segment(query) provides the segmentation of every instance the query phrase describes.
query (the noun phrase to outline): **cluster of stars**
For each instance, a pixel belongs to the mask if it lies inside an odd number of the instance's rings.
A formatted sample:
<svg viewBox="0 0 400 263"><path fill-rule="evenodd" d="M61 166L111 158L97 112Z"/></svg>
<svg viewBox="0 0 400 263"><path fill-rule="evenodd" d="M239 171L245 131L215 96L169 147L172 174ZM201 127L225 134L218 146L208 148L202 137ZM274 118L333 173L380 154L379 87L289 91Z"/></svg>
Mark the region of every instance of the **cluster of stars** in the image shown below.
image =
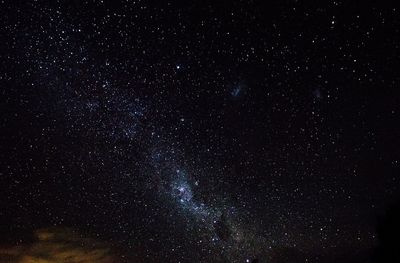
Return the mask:
<svg viewBox="0 0 400 263"><path fill-rule="evenodd" d="M285 260L316 262L339 258L351 247L366 253L372 249L377 236L373 220L400 188L395 170L399 165L397 121L398 115L398 59L395 53L399 50L397 9L370 6L366 3L361 7L339 1L315 4L292 1L274 4L257 2L207 3L202 1L146 3L142 1L83 1L67 1L0 2L1 39L0 47L4 54L1 72L3 117L1 122L2 164L0 191L0 224L15 234L21 230L41 228L43 224L82 228L123 247L145 262L281 262Z"/></svg>

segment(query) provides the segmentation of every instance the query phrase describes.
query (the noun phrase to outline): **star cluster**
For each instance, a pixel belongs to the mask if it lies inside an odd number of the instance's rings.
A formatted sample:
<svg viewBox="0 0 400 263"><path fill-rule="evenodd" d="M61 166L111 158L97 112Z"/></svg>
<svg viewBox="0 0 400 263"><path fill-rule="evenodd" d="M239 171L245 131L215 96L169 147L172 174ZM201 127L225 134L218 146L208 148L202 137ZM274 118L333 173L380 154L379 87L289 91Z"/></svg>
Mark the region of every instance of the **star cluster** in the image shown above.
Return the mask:
<svg viewBox="0 0 400 263"><path fill-rule="evenodd" d="M317 3L296 1L205 1L109 1L105 0L71 1L7 1L0 1L1 99L0 243L27 245L27 233L37 233L38 229L76 229L99 239L95 244L113 244L122 254L123 262L176 262L351 262L355 259L367 262L377 242L376 220L399 193L399 93L398 89L399 11L394 7L333 1ZM99 257L110 258L102 249ZM81 257L81 249L73 252Z"/></svg>

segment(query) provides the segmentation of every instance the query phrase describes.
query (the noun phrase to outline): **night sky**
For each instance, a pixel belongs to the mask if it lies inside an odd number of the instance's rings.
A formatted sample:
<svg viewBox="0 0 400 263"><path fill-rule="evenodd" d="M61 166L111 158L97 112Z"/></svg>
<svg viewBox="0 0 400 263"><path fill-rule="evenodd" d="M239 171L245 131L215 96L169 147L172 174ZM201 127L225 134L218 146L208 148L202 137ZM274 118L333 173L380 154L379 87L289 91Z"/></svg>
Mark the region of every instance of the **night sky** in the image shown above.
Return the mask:
<svg viewBox="0 0 400 263"><path fill-rule="evenodd" d="M380 242L377 226L387 210L400 196L400 132L400 9L368 1L300 1L296 0L244 1L115 1L107 0L2 1L0 5L0 258L0 262L39 262L41 256L56 257L55 243L80 246L73 263L86 256L80 238L91 244L101 244L100 254L114 253L105 262L244 262L372 262L374 253ZM27 251L38 254L30 261L12 261L13 255L20 258ZM45 246L48 256L38 251ZM87 262L104 262L93 259Z"/></svg>

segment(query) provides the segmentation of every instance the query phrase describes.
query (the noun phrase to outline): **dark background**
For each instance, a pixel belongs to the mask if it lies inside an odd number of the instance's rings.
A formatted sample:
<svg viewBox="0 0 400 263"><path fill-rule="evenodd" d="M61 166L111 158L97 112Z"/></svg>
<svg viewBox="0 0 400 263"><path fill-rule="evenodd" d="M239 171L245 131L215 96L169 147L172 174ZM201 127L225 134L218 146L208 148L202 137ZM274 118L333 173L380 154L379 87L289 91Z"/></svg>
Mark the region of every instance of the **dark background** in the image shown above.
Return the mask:
<svg viewBox="0 0 400 263"><path fill-rule="evenodd" d="M26 243L32 230L47 226L74 227L129 250L135 257L146 262L243 262L247 259L262 262L291 262L292 258L323 262L369 261L380 242L376 228L385 212L398 198L400 184L398 174L400 162L399 98L399 9L376 2L346 1L105 1L0 1L1 122L0 239L5 244ZM174 181L186 186L184 194L174 191ZM200 204L208 214L203 216L193 210ZM183 196L194 196L186 203L174 202Z"/></svg>

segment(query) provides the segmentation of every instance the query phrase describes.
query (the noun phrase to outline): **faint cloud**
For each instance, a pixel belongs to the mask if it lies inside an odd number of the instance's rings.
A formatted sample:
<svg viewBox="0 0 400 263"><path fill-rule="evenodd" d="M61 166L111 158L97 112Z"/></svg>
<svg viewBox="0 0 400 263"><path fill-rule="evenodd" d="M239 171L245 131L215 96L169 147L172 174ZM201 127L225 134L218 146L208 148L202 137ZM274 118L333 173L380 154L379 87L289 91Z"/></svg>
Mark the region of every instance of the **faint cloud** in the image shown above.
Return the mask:
<svg viewBox="0 0 400 263"><path fill-rule="evenodd" d="M35 231L36 241L28 245L9 247L0 249L0 262L17 263L87 263L91 262L102 263L110 263L121 262L117 258L115 252L105 243L88 237L84 237L80 234L72 229L66 228L47 228Z"/></svg>

